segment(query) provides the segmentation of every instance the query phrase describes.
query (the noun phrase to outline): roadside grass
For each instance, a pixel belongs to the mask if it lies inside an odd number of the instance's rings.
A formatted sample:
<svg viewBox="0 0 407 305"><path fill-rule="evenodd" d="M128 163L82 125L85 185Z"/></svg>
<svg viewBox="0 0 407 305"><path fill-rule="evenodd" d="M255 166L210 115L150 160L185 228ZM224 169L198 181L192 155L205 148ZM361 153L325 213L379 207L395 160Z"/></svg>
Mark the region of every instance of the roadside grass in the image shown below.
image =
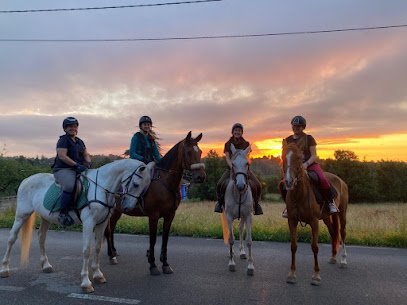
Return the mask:
<svg viewBox="0 0 407 305"><path fill-rule="evenodd" d="M399 203L386 203L374 204L367 203L363 204L349 204L347 218L347 234L346 243L356 245L394 247L407 248L407 204ZM183 201L177 211L171 230L171 235L213 238L222 238L222 228L220 214L213 212L214 202L206 201ZM285 205L281 202L269 202L262 202L264 215L254 216L252 234L253 240L290 242L287 220L280 217ZM124 215L117 224L116 233L141 234L148 234L148 217L132 217ZM0 228L11 228L14 220L14 209L10 209L0 214ZM310 242L311 235L309 226L303 227L298 225L298 241L303 242ZM330 243L329 233L321 220L319 243ZM80 231L82 226L77 225L66 229ZM235 237L238 238L238 228L237 221L235 221ZM51 229L58 230L63 227L52 224ZM159 223L159 235L161 232L162 218ZM37 216L36 227L39 227L39 220Z"/></svg>

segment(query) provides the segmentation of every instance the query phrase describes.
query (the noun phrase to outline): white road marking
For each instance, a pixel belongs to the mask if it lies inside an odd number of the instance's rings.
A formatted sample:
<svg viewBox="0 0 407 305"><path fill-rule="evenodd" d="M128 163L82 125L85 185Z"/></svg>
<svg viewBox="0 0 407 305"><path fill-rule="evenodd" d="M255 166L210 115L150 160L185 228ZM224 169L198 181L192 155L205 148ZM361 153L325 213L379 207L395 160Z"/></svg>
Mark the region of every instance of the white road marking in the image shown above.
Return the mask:
<svg viewBox="0 0 407 305"><path fill-rule="evenodd" d="M83 294L72 293L67 296L71 298L85 299L90 300L105 301L118 303L127 304L138 304L142 301L134 299L118 298L102 296L97 295Z"/></svg>
<svg viewBox="0 0 407 305"><path fill-rule="evenodd" d="M0 286L0 290L3 291L13 291L17 292L21 291L25 289L25 287L11 286Z"/></svg>

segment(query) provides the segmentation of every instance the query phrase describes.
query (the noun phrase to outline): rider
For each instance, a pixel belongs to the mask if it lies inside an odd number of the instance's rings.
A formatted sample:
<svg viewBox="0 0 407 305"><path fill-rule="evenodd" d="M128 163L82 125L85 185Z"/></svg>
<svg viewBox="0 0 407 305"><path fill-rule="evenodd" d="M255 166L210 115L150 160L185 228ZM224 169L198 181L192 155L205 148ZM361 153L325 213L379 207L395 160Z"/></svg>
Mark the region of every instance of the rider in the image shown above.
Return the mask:
<svg viewBox="0 0 407 305"><path fill-rule="evenodd" d="M219 180L217 184L217 202L214 211L218 213L222 213L225 202L224 201L224 196L227 184L230 177L230 171L232 168L231 155L232 157L231 146L232 143L236 149L245 149L251 144L242 137L243 131L243 125L240 123L235 123L232 127L232 137L225 143L224 147L224 151L228 167L227 168ZM259 201L261 194L261 183L249 168L248 174L249 182L253 194L254 206L254 215L259 215L263 214Z"/></svg>
<svg viewBox="0 0 407 305"><path fill-rule="evenodd" d="M314 138L310 135L305 133L304 130L306 127L306 121L304 117L298 115L291 119L292 130L294 134L290 136L283 140L283 143L285 140L287 144L291 143L295 143L303 152L304 157L303 161L303 165L306 170L310 170L316 172L319 178L320 183L321 191L324 201L328 203L328 209L330 214L334 214L339 212L332 197L330 190L330 185L319 164L315 162L317 157L316 150L316 146L317 144ZM285 202L286 192L281 182L279 188ZM282 213L282 217L288 218L286 207Z"/></svg>
<svg viewBox="0 0 407 305"><path fill-rule="evenodd" d="M79 123L77 119L73 117L68 117L63 120L62 128L66 133L59 138L56 147L57 154L52 168L56 183L60 185L62 189L61 202L61 208L58 220L61 225L66 226L71 226L74 222L68 212L72 204L76 184L77 176L91 166L91 159L84 143L81 139L77 137Z"/></svg>
<svg viewBox="0 0 407 305"><path fill-rule="evenodd" d="M152 129L152 119L148 116L142 116L139 120L139 125L140 131L136 132L133 136L131 140L130 149L130 158L139 160L147 164L153 161L158 162L162 158L159 152L159 146L157 142L158 139L155 133Z"/></svg>

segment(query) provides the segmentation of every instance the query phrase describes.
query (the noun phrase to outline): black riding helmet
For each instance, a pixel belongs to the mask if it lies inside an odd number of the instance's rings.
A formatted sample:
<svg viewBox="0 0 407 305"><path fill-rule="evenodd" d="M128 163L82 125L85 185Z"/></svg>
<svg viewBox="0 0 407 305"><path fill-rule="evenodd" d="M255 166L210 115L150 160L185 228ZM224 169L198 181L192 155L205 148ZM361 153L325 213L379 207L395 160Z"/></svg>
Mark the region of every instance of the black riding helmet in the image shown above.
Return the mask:
<svg viewBox="0 0 407 305"><path fill-rule="evenodd" d="M73 117L68 117L63 120L63 124L62 124L64 131L66 127L71 125L75 125L75 124L79 126L79 123L77 119Z"/></svg>
<svg viewBox="0 0 407 305"><path fill-rule="evenodd" d="M293 118L292 117L291 124L292 125L296 125L303 126L305 129L306 125L306 121L304 117L298 115Z"/></svg>
<svg viewBox="0 0 407 305"><path fill-rule="evenodd" d="M148 116L142 116L139 120L139 127L141 128L142 123L149 122L152 126L152 121L150 117Z"/></svg>
<svg viewBox="0 0 407 305"><path fill-rule="evenodd" d="M232 134L235 128L240 128L242 131L242 133L244 129L242 124L240 123L235 123L232 127L231 133L232 131Z"/></svg>

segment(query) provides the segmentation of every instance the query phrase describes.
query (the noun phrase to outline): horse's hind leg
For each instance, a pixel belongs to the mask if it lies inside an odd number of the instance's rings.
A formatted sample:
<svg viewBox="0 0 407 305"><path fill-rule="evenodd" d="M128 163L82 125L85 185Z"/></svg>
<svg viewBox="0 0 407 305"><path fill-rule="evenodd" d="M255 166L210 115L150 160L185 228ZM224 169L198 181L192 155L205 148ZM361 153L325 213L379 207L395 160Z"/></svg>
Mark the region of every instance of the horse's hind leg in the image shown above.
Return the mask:
<svg viewBox="0 0 407 305"><path fill-rule="evenodd" d="M17 240L18 234L21 228L24 223L31 215L31 214L22 215L16 214L16 217L12 227L9 234L8 242L6 251L2 261L2 266L0 270L0 277L7 277L10 275L9 268L10 256L11 250L16 240Z"/></svg>
<svg viewBox="0 0 407 305"><path fill-rule="evenodd" d="M331 215L331 216L324 219L323 220L327 228L330 235L331 243L331 256L329 260L330 265L331 264L336 264L336 258L338 247L339 240L338 239L338 222L337 215Z"/></svg>
<svg viewBox="0 0 407 305"><path fill-rule="evenodd" d="M107 221L97 226L96 227L94 231L95 237L95 247L94 258L92 262L93 277L94 281L100 284L105 283L106 279L103 273L101 272L100 267L100 255L101 247L103 236L103 234L107 224Z"/></svg>
<svg viewBox="0 0 407 305"><path fill-rule="evenodd" d="M248 255L248 260L247 275L251 275L250 276L254 275L254 262L252 254L252 240L251 231L252 223L252 219L251 215L249 215L246 220L246 240L248 251L249 257Z"/></svg>
<svg viewBox="0 0 407 305"><path fill-rule="evenodd" d="M244 225L245 223L242 218L239 225L239 238L240 242L239 251L240 259L246 259L247 257L244 246L243 237Z"/></svg>
<svg viewBox="0 0 407 305"><path fill-rule="evenodd" d="M340 224L340 232L341 236L342 248L340 262L340 267L343 268L347 266L347 253L345 244L346 236L346 210L341 211L339 216Z"/></svg>
<svg viewBox="0 0 407 305"><path fill-rule="evenodd" d="M41 217L41 221L40 226L38 233L39 246L40 252L40 260L42 271L45 273L50 273L54 272L54 270L52 266L49 262L48 258L45 252L45 243L47 232L49 228L50 224L48 221Z"/></svg>

